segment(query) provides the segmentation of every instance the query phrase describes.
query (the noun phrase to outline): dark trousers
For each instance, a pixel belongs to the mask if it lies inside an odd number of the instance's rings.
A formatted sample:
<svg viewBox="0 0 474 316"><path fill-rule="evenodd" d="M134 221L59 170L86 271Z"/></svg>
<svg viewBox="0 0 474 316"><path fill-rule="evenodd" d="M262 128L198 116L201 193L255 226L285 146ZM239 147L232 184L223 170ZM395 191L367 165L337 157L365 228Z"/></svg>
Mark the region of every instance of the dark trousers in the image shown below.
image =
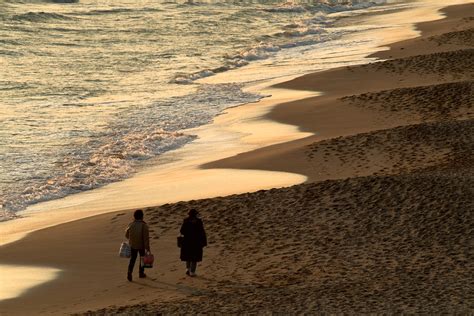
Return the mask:
<svg viewBox="0 0 474 316"><path fill-rule="evenodd" d="M141 258L142 257L145 255L145 250L143 249L135 249L131 248L131 255L129 264L128 268L128 272L131 273L133 272L134 266L139 252ZM144 267L142 267L141 260L139 260L139 274L144 274Z"/></svg>
<svg viewBox="0 0 474 316"><path fill-rule="evenodd" d="M187 270L193 273L195 273L196 272L197 262L193 261L187 261L186 264Z"/></svg>

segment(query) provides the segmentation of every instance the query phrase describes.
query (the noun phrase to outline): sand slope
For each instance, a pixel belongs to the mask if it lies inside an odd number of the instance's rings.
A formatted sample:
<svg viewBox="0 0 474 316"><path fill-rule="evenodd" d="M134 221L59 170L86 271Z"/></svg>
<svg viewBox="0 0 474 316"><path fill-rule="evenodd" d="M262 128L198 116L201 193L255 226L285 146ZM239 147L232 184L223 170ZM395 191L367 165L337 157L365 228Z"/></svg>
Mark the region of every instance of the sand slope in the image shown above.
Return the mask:
<svg viewBox="0 0 474 316"><path fill-rule="evenodd" d="M185 299L165 303L159 298L149 303L121 308L121 312L134 312L193 313L199 311L205 313L298 313L315 311L333 313L382 313L387 310L396 313L466 313L472 310L472 291L468 290L472 282L473 261L469 235L472 230L474 219L465 215L474 207L472 178L465 179L462 175L448 174L441 177L425 172L394 176L366 177L301 185L289 188L186 203L185 208L195 207L202 210L207 229L212 233L212 247L218 249L216 260L208 263L206 274L207 288ZM184 205L171 205L149 211L170 214L182 211ZM119 311L111 309L106 313Z"/></svg>

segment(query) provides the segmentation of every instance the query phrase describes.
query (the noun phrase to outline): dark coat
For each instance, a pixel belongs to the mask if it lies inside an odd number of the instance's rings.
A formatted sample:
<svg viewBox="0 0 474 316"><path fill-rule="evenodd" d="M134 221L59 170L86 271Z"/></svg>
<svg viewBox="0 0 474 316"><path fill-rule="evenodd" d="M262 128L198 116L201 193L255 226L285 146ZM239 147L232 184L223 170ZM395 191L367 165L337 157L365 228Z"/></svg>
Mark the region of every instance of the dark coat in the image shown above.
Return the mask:
<svg viewBox="0 0 474 316"><path fill-rule="evenodd" d="M191 261L198 262L202 261L203 253L203 247L207 246L207 239L202 220L198 218L194 217L185 218L181 227L180 232L184 237L181 249L180 258L183 261Z"/></svg>

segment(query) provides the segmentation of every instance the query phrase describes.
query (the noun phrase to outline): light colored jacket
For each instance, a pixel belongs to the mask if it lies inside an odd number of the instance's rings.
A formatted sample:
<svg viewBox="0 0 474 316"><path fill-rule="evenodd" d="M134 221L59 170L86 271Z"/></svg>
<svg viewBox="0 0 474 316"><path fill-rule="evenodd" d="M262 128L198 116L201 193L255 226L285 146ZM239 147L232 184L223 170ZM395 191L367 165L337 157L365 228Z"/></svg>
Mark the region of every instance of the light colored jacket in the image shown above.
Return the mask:
<svg viewBox="0 0 474 316"><path fill-rule="evenodd" d="M129 240L129 244L131 248L136 249L141 249L150 250L149 241L149 229L147 224L142 220L136 220L130 223L126 231L125 237Z"/></svg>

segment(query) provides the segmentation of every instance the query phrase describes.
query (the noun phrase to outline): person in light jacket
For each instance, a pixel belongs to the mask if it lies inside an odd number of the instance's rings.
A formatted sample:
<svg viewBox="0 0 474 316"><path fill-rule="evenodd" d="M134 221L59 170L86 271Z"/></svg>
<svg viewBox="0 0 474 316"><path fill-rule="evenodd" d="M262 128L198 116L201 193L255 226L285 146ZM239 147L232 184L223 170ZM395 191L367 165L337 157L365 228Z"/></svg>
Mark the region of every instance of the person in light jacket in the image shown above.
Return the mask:
<svg viewBox="0 0 474 316"><path fill-rule="evenodd" d="M128 281L132 281L132 274L134 267L138 255L139 253L142 258L145 254L145 252L150 252L149 233L149 229L147 224L143 221L144 215L143 211L139 209L134 212L134 221L129 224L126 230L125 237L129 240L129 244L131 249L131 256L129 264L128 269L127 277ZM144 268L140 259L139 272L139 278L145 278Z"/></svg>
<svg viewBox="0 0 474 316"><path fill-rule="evenodd" d="M190 276L196 276L196 272L197 262L202 262L203 252L203 247L207 246L207 239L202 220L198 218L198 211L195 209L191 209L188 214L189 215L183 222L180 231L184 238L182 243L180 255L181 261L186 261L186 274Z"/></svg>

